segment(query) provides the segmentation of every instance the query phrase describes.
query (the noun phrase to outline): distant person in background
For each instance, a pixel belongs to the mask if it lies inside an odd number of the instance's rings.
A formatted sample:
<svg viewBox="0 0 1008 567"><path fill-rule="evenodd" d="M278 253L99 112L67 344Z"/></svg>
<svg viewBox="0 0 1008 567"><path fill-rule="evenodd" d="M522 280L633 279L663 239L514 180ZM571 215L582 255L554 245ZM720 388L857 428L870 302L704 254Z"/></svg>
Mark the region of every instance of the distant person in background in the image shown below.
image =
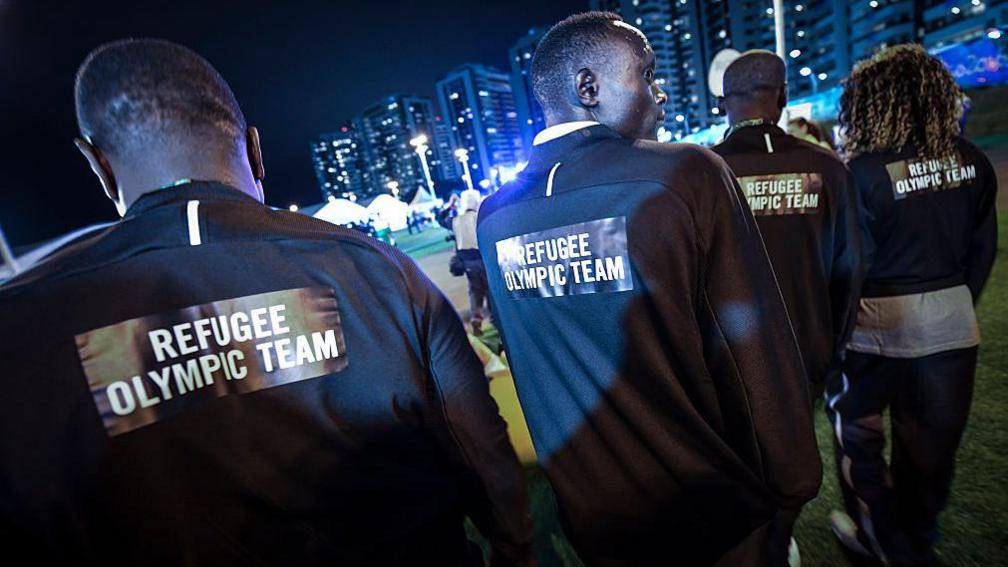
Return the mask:
<svg viewBox="0 0 1008 567"><path fill-rule="evenodd" d="M806 119L802 117L797 117L789 120L788 125L788 133L795 137L831 150L836 149L830 136L824 132L821 126L817 123Z"/></svg>
<svg viewBox="0 0 1008 567"><path fill-rule="evenodd" d="M839 372L847 338L852 328L863 275L857 191L851 173L832 151L785 133L777 124L787 103L785 62L771 51L755 50L746 52L728 66L724 75L723 104L731 126L724 141L711 149L725 159L737 177L759 227L800 346L813 399L821 397L828 372ZM797 545L792 546L792 564L797 564Z"/></svg>
<svg viewBox="0 0 1008 567"><path fill-rule="evenodd" d="M478 190L468 189L460 194L457 206L458 213L452 220L453 233L455 238L458 257L462 261L467 279L470 304L470 324L473 334L477 336L481 335L485 307L489 299L487 273L479 249L476 228L478 213L482 197Z"/></svg>
<svg viewBox="0 0 1008 567"><path fill-rule="evenodd" d="M960 137L959 121L963 94L944 65L918 45L902 45L886 49L855 67L841 95L839 121L845 136L843 149L866 206L872 253L866 255L867 275L843 373L827 384L827 406L836 434L836 465L847 513L833 512L833 530L848 548L894 565L933 565L938 518L948 499L957 449L969 414L980 337L974 307L994 264L997 235L995 211L996 181L991 163L975 145ZM893 434L891 467L886 464L883 413L889 409Z"/></svg>

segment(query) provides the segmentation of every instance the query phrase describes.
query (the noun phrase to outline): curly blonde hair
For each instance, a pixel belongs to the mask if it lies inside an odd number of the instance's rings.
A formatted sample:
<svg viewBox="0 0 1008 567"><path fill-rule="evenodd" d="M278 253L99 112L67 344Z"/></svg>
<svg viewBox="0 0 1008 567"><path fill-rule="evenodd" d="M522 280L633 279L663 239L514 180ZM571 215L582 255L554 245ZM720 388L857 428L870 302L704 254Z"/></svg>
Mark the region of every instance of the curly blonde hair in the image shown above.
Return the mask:
<svg viewBox="0 0 1008 567"><path fill-rule="evenodd" d="M944 156L950 154L960 133L959 120L962 114L963 93L950 73L940 61L928 54L922 46L915 44L905 44L882 49L874 56L857 64L849 77L845 80L840 102L839 122L843 138L842 153L847 160L861 153L901 151L910 143L924 156Z"/></svg>

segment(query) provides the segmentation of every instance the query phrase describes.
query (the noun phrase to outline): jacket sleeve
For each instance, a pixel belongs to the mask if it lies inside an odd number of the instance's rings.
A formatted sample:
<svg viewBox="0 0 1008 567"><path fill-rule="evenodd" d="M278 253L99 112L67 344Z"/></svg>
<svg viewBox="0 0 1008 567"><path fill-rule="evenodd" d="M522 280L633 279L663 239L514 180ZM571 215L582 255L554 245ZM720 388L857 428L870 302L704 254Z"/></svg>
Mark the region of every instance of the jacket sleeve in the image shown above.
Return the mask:
<svg viewBox="0 0 1008 567"><path fill-rule="evenodd" d="M972 234L964 263L965 281L971 292L974 302L976 302L989 277L996 255L998 233L997 232L996 204L997 182L994 170L988 159L978 150L978 166L983 176L972 228Z"/></svg>
<svg viewBox="0 0 1008 567"><path fill-rule="evenodd" d="M864 209L860 204L861 199L853 175L847 168L843 166L843 176L838 183L836 197L836 214L833 227L833 245L829 289L833 324L834 348L831 359L830 372L838 371L845 351L845 347L856 321L861 288L865 275L863 257L863 236L866 232Z"/></svg>
<svg viewBox="0 0 1008 567"><path fill-rule="evenodd" d="M492 546L491 565L531 565L532 528L523 471L508 437L506 426L489 391L489 382L484 376L482 366L469 343L458 315L439 290L408 260L412 267L415 293L422 311L418 315L425 338L426 356L432 382L436 418L439 422L439 438L449 453L456 456L468 471L469 482L463 488L465 511Z"/></svg>
<svg viewBox="0 0 1008 567"><path fill-rule="evenodd" d="M715 361L724 372L734 372L746 398L751 415L751 425L758 450L758 473L781 508L796 509L815 496L821 483L822 467L813 430L811 407L805 373L796 339L759 230L735 178L722 160L715 158L715 162L704 168L705 175L699 186L709 193L704 233L705 272L701 286L718 333L705 339L722 343L708 347L722 360Z"/></svg>

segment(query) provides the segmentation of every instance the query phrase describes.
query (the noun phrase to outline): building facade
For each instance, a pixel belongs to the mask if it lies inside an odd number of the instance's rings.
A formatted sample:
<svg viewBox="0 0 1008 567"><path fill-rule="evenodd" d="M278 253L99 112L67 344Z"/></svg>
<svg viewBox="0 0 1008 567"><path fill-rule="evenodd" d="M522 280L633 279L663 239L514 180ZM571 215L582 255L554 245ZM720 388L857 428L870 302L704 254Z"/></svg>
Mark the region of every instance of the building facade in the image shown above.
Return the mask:
<svg viewBox="0 0 1008 567"><path fill-rule="evenodd" d="M351 195L362 197L372 193L371 182L363 147L360 142L357 131L350 125L344 125L337 132L322 134L311 144L312 159L323 201L330 197L347 198Z"/></svg>
<svg viewBox="0 0 1008 567"><path fill-rule="evenodd" d="M526 156L530 153L534 136L546 127L545 117L541 106L534 96L531 79L531 65L534 52L539 42L548 29L542 28L531 28L527 34L523 36L509 50L510 72L510 79L524 152Z"/></svg>
<svg viewBox="0 0 1008 567"><path fill-rule="evenodd" d="M1008 0L966 1L957 1L951 2L930 0L924 10L921 19L924 30L924 43L930 48L941 48L956 43L970 41L985 35L993 39L1001 39L1002 32L1008 31Z"/></svg>
<svg viewBox="0 0 1008 567"><path fill-rule="evenodd" d="M460 148L468 153L468 166L473 186L486 188L497 183L496 174L501 167L513 168L525 160L514 97L508 75L488 66L477 64L465 64L448 73L445 77L435 84L442 117L450 129L449 142L453 157Z"/></svg>
<svg viewBox="0 0 1008 567"><path fill-rule="evenodd" d="M427 183L419 158L409 141L422 134L428 138L428 161L432 175L440 166L442 158L436 144L430 143L435 137L436 120L431 100L425 97L399 94L386 97L367 108L354 119L354 125L363 144L372 194L390 193L407 200L417 189L426 187Z"/></svg>

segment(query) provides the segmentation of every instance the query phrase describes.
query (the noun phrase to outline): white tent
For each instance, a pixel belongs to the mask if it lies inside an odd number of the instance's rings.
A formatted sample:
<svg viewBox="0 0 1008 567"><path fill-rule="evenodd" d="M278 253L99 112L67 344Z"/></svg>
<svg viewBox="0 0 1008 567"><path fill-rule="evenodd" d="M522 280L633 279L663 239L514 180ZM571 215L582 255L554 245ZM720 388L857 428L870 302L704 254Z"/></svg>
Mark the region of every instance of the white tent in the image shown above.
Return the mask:
<svg viewBox="0 0 1008 567"><path fill-rule="evenodd" d="M367 208L368 212L371 216L386 222L392 231L397 231L405 229L407 225L407 216L409 212L409 205L389 194L382 194L374 198Z"/></svg>
<svg viewBox="0 0 1008 567"><path fill-rule="evenodd" d="M410 212L417 211L422 213L426 213L433 209L443 205L443 200L434 197L424 188L419 188L409 204L409 208Z"/></svg>
<svg viewBox="0 0 1008 567"><path fill-rule="evenodd" d="M369 213L368 209L346 199L333 199L326 203L322 208L315 212L312 216L319 219L335 224L343 225L356 222L363 222L369 219Z"/></svg>

